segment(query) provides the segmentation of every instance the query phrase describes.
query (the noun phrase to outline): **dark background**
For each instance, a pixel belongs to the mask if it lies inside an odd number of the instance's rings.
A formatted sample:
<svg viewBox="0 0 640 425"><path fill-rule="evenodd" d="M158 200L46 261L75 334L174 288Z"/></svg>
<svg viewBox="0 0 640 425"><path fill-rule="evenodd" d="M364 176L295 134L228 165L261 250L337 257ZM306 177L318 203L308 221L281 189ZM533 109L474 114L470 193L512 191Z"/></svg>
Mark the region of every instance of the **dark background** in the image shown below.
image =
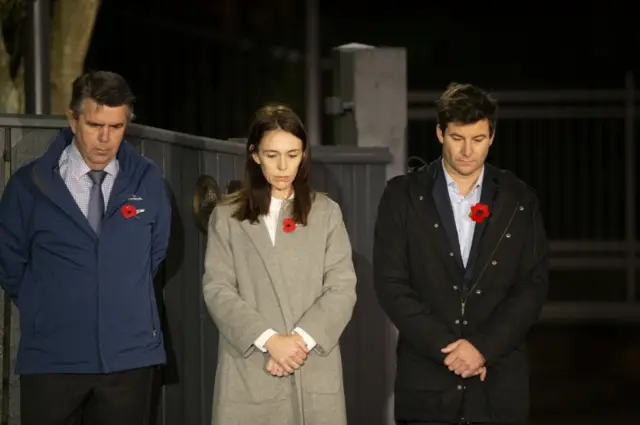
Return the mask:
<svg viewBox="0 0 640 425"><path fill-rule="evenodd" d="M450 81L471 82L491 91L569 89L624 89L626 71L637 72L640 35L632 2L600 1L511 2L355 1L322 0L320 19L323 96L331 95L331 48L349 42L407 48L409 90L441 91ZM136 105L137 123L222 139L244 136L252 112L264 102L276 100L290 104L304 117L304 59L305 21L303 1L292 0L181 0L107 0L100 10L86 63L86 69L108 69L124 74L139 97ZM624 124L620 119L599 125L591 118L559 123L524 118L499 124L497 142L490 160L515 171L538 190L551 240L618 240L624 238L623 219L614 205L622 202L624 184L616 170L622 170L624 154L620 146ZM637 402L640 354L640 333L636 325L623 323L610 324L587 322L566 324L540 324L530 333L533 418L574 419L598 418L603 424L623 419L640 420L640 408ZM623 301L624 297L624 271L553 270L550 301L593 300ZM431 160L439 153L432 122L409 122L408 153ZM330 116L323 118L323 144L332 144ZM579 218L592 212L603 226L586 224ZM592 191L607 192L608 199L591 200ZM536 149L537 155L522 154L521 149ZM549 151L540 144L553 141Z"/></svg>

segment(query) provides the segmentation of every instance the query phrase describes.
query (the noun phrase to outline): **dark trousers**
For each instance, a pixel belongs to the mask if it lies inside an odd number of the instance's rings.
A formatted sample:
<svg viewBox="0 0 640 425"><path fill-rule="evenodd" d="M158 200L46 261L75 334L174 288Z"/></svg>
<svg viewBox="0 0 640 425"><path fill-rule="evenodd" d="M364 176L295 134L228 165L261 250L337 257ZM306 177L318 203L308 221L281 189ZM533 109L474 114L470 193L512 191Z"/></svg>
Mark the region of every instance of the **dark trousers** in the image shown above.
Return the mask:
<svg viewBox="0 0 640 425"><path fill-rule="evenodd" d="M460 425L457 423L453 423L433 422L427 422L401 421L397 421L397 425ZM478 425L500 425L500 424L478 423ZM469 423L465 422L462 424L465 425ZM470 425L475 425L475 423L470 423Z"/></svg>
<svg viewBox="0 0 640 425"><path fill-rule="evenodd" d="M20 380L21 406L21 425L148 425L151 408L151 400L154 378L155 366L126 371L104 374L51 374L21 375Z"/></svg>

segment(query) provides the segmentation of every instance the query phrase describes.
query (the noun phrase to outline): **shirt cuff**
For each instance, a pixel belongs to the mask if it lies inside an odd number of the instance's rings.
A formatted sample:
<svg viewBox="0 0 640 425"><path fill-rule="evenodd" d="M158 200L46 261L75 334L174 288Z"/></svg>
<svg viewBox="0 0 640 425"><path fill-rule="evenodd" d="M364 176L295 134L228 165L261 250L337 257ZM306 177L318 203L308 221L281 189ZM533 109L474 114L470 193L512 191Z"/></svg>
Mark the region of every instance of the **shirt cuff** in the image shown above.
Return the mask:
<svg viewBox="0 0 640 425"><path fill-rule="evenodd" d="M269 339L270 338L277 333L273 329L269 329L265 331L254 341L254 343L255 347L259 349L259 350L263 352L267 352L267 350L265 346L266 343Z"/></svg>
<svg viewBox="0 0 640 425"><path fill-rule="evenodd" d="M294 332L300 335L304 341L310 351L311 350L317 345L317 343L314 338L313 338L307 333L302 329L298 327L294 328Z"/></svg>

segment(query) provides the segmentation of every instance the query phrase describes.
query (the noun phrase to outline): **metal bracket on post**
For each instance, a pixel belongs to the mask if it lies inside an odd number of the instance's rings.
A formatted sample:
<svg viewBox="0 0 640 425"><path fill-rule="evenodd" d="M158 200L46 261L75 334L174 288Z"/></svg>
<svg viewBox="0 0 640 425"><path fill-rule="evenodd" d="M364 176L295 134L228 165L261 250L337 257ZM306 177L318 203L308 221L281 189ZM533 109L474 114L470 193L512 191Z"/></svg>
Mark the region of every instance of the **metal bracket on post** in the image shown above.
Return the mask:
<svg viewBox="0 0 640 425"><path fill-rule="evenodd" d="M355 102L351 101L345 101L340 98L336 96L332 96L325 99L325 113L331 116L343 116L346 112L350 111L354 111L355 107Z"/></svg>

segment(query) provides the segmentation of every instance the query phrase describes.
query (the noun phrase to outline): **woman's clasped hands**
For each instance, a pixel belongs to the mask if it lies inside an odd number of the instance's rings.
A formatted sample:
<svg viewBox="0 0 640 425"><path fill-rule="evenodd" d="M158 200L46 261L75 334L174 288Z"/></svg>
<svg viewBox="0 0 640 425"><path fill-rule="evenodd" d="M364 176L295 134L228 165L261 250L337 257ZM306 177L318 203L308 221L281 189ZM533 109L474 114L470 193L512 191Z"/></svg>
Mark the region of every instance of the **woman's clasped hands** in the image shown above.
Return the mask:
<svg viewBox="0 0 640 425"><path fill-rule="evenodd" d="M309 350L302 337L297 332L289 335L279 334L275 334L269 338L265 345L269 355L266 366L267 371L274 376L282 377L291 375L305 363Z"/></svg>

